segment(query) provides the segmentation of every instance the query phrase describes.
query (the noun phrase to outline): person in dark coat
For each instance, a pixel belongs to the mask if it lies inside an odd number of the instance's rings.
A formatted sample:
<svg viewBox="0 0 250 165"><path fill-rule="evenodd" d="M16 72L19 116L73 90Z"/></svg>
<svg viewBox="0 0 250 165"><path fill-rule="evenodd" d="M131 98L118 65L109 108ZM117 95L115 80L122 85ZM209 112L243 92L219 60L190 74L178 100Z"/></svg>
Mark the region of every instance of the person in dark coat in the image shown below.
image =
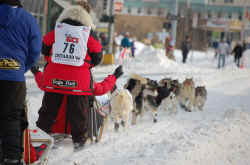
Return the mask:
<svg viewBox="0 0 250 165"><path fill-rule="evenodd" d="M240 60L242 56L243 52L243 48L241 44L239 43L237 43L231 53L232 55L234 52L234 62L236 63L237 67L240 67Z"/></svg>
<svg viewBox="0 0 250 165"><path fill-rule="evenodd" d="M183 57L182 62L185 63L186 63L186 62L188 55L189 52L191 48L190 41L190 37L188 36L186 36L185 41L183 41L181 49L182 51L182 55Z"/></svg>
<svg viewBox="0 0 250 165"><path fill-rule="evenodd" d="M216 39L213 43L213 47L215 51L214 59L215 58L217 58L218 54L219 41L217 40Z"/></svg>
<svg viewBox="0 0 250 165"><path fill-rule="evenodd" d="M0 56L0 86L1 96L0 103L1 107L0 114L0 136L2 144L0 146L0 150L2 150L2 154L0 160L0 164L7 165L22 165L23 143L22 139L24 130L28 127L28 122L25 116L25 108L26 86L24 74L38 61L42 45L42 42L40 29L35 18L23 8L21 2L18 0L0 0L0 47L1 51Z"/></svg>
<svg viewBox="0 0 250 165"><path fill-rule="evenodd" d="M124 48L130 48L131 46L131 42L129 40L129 34L130 33L126 32L123 39L121 41L121 47Z"/></svg>
<svg viewBox="0 0 250 165"><path fill-rule="evenodd" d="M135 41L134 38L131 42L131 53L132 57L135 57L135 51L136 47L135 46Z"/></svg>
<svg viewBox="0 0 250 165"><path fill-rule="evenodd" d="M105 34L106 33L100 33L100 36L99 36L101 44L102 44L103 50L106 54L108 50L108 40Z"/></svg>

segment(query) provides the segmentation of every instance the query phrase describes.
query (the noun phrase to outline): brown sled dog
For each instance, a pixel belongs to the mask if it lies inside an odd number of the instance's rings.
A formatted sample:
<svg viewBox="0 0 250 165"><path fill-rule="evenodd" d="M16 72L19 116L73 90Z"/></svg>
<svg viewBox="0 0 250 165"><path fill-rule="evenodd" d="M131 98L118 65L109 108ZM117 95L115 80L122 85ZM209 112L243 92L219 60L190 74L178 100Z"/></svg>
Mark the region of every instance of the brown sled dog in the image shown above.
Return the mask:
<svg viewBox="0 0 250 165"><path fill-rule="evenodd" d="M191 112L193 110L195 102L195 86L194 82L192 78L188 78L184 80L180 89L180 93L179 98L180 106L186 110L186 111Z"/></svg>
<svg viewBox="0 0 250 165"><path fill-rule="evenodd" d="M207 98L207 91L205 87L206 86L199 86L195 88L195 105L199 110L203 111L203 108Z"/></svg>

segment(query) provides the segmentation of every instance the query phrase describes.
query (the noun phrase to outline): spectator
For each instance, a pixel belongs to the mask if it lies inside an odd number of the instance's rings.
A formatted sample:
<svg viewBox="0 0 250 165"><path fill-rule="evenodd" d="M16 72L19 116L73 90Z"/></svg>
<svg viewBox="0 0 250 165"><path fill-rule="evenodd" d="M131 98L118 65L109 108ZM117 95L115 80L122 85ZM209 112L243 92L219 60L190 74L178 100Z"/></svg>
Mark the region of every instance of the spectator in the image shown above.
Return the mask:
<svg viewBox="0 0 250 165"><path fill-rule="evenodd" d="M135 57L135 48L136 50L135 43L135 39L132 39L131 44L131 53L132 57Z"/></svg>
<svg viewBox="0 0 250 165"><path fill-rule="evenodd" d="M215 57L216 59L218 55L218 51L219 41L217 39L213 42L213 47L215 51L214 59Z"/></svg>
<svg viewBox="0 0 250 165"><path fill-rule="evenodd" d="M130 48L131 46L131 44L129 40L129 32L126 32L123 39L121 41L121 47L124 48Z"/></svg>
<svg viewBox="0 0 250 165"><path fill-rule="evenodd" d="M236 63L237 67L240 67L240 60L242 56L243 52L243 48L239 42L238 41L231 53L232 55L234 52L234 62Z"/></svg>
<svg viewBox="0 0 250 165"><path fill-rule="evenodd" d="M185 41L183 41L181 49L182 51L183 60L181 61L184 63L186 63L187 57L190 50L191 49L190 38L189 36L186 36Z"/></svg>
<svg viewBox="0 0 250 165"><path fill-rule="evenodd" d="M223 40L219 43L218 52L219 56L218 61L218 69L220 69L220 68L225 66L225 58L228 53L229 51L230 53L230 49L229 46L226 41L225 39L221 39Z"/></svg>
<svg viewBox="0 0 250 165"><path fill-rule="evenodd" d="M100 33L100 36L99 37L101 42L102 48L102 49L106 54L108 50L108 40L105 34L106 33Z"/></svg>
<svg viewBox="0 0 250 165"><path fill-rule="evenodd" d="M174 42L171 36L169 35L168 35L165 40L165 52L166 56L170 59L175 60L174 53Z"/></svg>
<svg viewBox="0 0 250 165"><path fill-rule="evenodd" d="M2 154L0 160L0 164L7 165L23 165L22 157L23 151L23 141L22 139L24 130L28 127L28 122L25 113L25 108L26 86L24 74L38 61L41 49L42 43L41 35L39 27L34 17L23 8L21 2L18 0L0 0L0 46L1 50L0 57L0 84L1 98L0 125L1 135L0 135L2 143L0 146L0 150L2 150Z"/></svg>

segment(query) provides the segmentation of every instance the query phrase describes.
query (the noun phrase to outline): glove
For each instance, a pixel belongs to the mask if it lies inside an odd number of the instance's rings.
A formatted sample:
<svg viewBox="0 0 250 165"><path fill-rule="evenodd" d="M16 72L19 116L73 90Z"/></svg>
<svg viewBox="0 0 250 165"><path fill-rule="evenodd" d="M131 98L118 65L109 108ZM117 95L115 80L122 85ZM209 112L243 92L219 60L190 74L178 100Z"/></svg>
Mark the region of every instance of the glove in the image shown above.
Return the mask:
<svg viewBox="0 0 250 165"><path fill-rule="evenodd" d="M115 70L113 74L116 78L117 80L123 73L122 65L121 65L119 66L115 69Z"/></svg>
<svg viewBox="0 0 250 165"><path fill-rule="evenodd" d="M34 67L30 67L32 68L30 69L34 76L35 75L41 70L39 70L39 66L32 66Z"/></svg>

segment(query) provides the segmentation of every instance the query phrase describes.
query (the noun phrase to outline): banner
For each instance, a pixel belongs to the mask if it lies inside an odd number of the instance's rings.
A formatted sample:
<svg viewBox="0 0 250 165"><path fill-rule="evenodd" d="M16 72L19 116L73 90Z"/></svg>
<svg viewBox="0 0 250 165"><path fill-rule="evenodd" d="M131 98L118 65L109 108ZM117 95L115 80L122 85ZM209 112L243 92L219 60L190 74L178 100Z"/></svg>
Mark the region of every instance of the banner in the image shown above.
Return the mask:
<svg viewBox="0 0 250 165"><path fill-rule="evenodd" d="M114 3L114 9L115 13L121 13L123 8L123 0L115 0Z"/></svg>

